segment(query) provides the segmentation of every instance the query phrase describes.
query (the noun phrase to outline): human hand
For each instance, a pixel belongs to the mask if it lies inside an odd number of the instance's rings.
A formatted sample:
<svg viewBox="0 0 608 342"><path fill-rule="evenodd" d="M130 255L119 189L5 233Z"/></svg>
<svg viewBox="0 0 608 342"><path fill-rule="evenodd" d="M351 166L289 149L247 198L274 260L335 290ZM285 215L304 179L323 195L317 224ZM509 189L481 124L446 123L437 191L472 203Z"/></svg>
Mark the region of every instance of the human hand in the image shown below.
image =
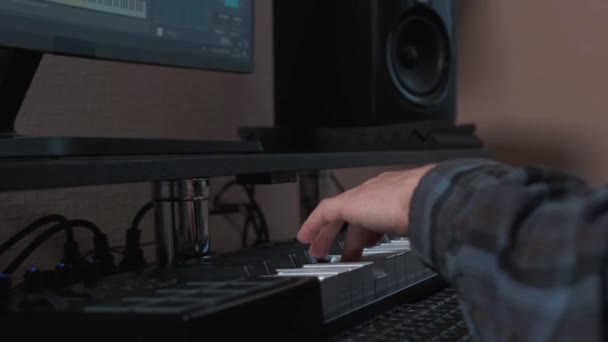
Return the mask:
<svg viewBox="0 0 608 342"><path fill-rule="evenodd" d="M359 260L364 248L374 246L385 233L400 236L408 235L408 227L410 203L414 192L420 181L435 165L429 165L406 171L384 173L367 181L361 185L332 198L324 199L311 214L303 224L296 237L301 243L310 244L309 252L313 257L321 258L326 256L334 240L344 223L349 224L344 243L342 261L346 262Z"/></svg>

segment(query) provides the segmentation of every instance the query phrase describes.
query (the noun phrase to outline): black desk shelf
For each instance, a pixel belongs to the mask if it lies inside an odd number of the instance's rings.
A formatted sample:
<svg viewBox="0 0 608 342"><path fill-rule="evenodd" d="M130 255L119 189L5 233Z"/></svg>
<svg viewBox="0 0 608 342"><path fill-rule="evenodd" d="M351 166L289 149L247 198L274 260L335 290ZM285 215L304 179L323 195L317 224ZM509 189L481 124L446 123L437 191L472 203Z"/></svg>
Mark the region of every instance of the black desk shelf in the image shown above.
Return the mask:
<svg viewBox="0 0 608 342"><path fill-rule="evenodd" d="M0 191L14 191L131 183L201 178L272 172L352 168L397 165L414 165L460 158L491 157L490 153L484 149L455 149L451 150L420 150L387 152L287 154L182 155L87 158L73 158L39 159L35 158L19 159L0 159Z"/></svg>

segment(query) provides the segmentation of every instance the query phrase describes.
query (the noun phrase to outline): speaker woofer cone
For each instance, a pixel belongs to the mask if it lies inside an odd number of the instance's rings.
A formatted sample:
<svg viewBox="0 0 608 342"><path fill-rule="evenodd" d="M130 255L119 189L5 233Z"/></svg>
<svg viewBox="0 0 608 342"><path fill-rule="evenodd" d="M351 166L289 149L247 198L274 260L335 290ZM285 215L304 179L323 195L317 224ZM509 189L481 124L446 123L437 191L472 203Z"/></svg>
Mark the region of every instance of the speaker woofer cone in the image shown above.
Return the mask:
<svg viewBox="0 0 608 342"><path fill-rule="evenodd" d="M420 105L430 106L439 101L448 84L448 75L450 56L450 49L449 38L440 18L431 11L424 8L418 8L407 13L400 22L396 29L389 39L388 49L389 65L391 76L397 87L408 99Z"/></svg>

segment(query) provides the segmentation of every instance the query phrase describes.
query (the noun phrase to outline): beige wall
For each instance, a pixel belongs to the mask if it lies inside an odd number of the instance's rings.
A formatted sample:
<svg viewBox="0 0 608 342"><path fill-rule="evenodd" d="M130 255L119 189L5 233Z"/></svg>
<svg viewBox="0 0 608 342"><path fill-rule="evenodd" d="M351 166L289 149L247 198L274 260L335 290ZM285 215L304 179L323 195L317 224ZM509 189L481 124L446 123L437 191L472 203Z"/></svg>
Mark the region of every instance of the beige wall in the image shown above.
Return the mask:
<svg viewBox="0 0 608 342"><path fill-rule="evenodd" d="M459 8L459 41L459 111L461 121L477 123L482 137L490 147L496 151L499 158L519 164L541 163L562 168L580 175L596 185L608 180L608 159L604 149L608 142L607 130L608 126L608 66L608 42L605 38L608 31L608 3L604 0L548 0L538 1L516 0L461 0Z"/></svg>
<svg viewBox="0 0 608 342"><path fill-rule="evenodd" d="M604 108L608 103L606 92L608 45L602 37L608 30L608 3L604 0L537 0L460 0L459 61L459 121L477 123L481 134L490 148L496 150L499 158L516 163L544 163L575 172L596 183L605 182L608 165L602 149L606 143ZM245 76L53 57L45 59L18 121L18 129L27 134L54 134L207 138L213 139L234 138L238 125L266 125L272 122L272 76L270 0L257 0L256 73ZM0 193L0 242L4 240L18 228L44 214L59 213L74 218L89 218L110 233L114 243L122 244L123 233L138 208L150 198L149 184L129 184L97 187L8 193ZM297 190L293 184L260 187L260 201L268 215L274 239L293 237L298 227ZM234 225L221 218L212 218L212 237L215 248L220 251L239 248L241 222L237 216ZM30 263L58 260L62 242L61 235L34 256ZM351 186L377 173L377 169L341 171L346 186ZM145 241L151 238L151 221L149 217L145 223ZM0 257L0 270L7 263L11 255ZM83 234L83 249L89 249L89 237ZM214 179L213 187L220 185L227 179Z"/></svg>

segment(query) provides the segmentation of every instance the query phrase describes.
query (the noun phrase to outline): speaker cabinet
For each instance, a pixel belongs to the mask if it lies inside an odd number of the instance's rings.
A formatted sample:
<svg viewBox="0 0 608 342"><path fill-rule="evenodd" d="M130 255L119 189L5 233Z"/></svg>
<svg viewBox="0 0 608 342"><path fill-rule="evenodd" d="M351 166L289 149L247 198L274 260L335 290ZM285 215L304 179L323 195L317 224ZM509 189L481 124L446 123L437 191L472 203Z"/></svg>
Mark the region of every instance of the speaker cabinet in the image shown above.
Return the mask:
<svg viewBox="0 0 608 342"><path fill-rule="evenodd" d="M274 0L275 126L320 127L342 127L390 125L424 121L438 121L451 124L456 120L455 84L456 70L455 6L452 0Z"/></svg>

